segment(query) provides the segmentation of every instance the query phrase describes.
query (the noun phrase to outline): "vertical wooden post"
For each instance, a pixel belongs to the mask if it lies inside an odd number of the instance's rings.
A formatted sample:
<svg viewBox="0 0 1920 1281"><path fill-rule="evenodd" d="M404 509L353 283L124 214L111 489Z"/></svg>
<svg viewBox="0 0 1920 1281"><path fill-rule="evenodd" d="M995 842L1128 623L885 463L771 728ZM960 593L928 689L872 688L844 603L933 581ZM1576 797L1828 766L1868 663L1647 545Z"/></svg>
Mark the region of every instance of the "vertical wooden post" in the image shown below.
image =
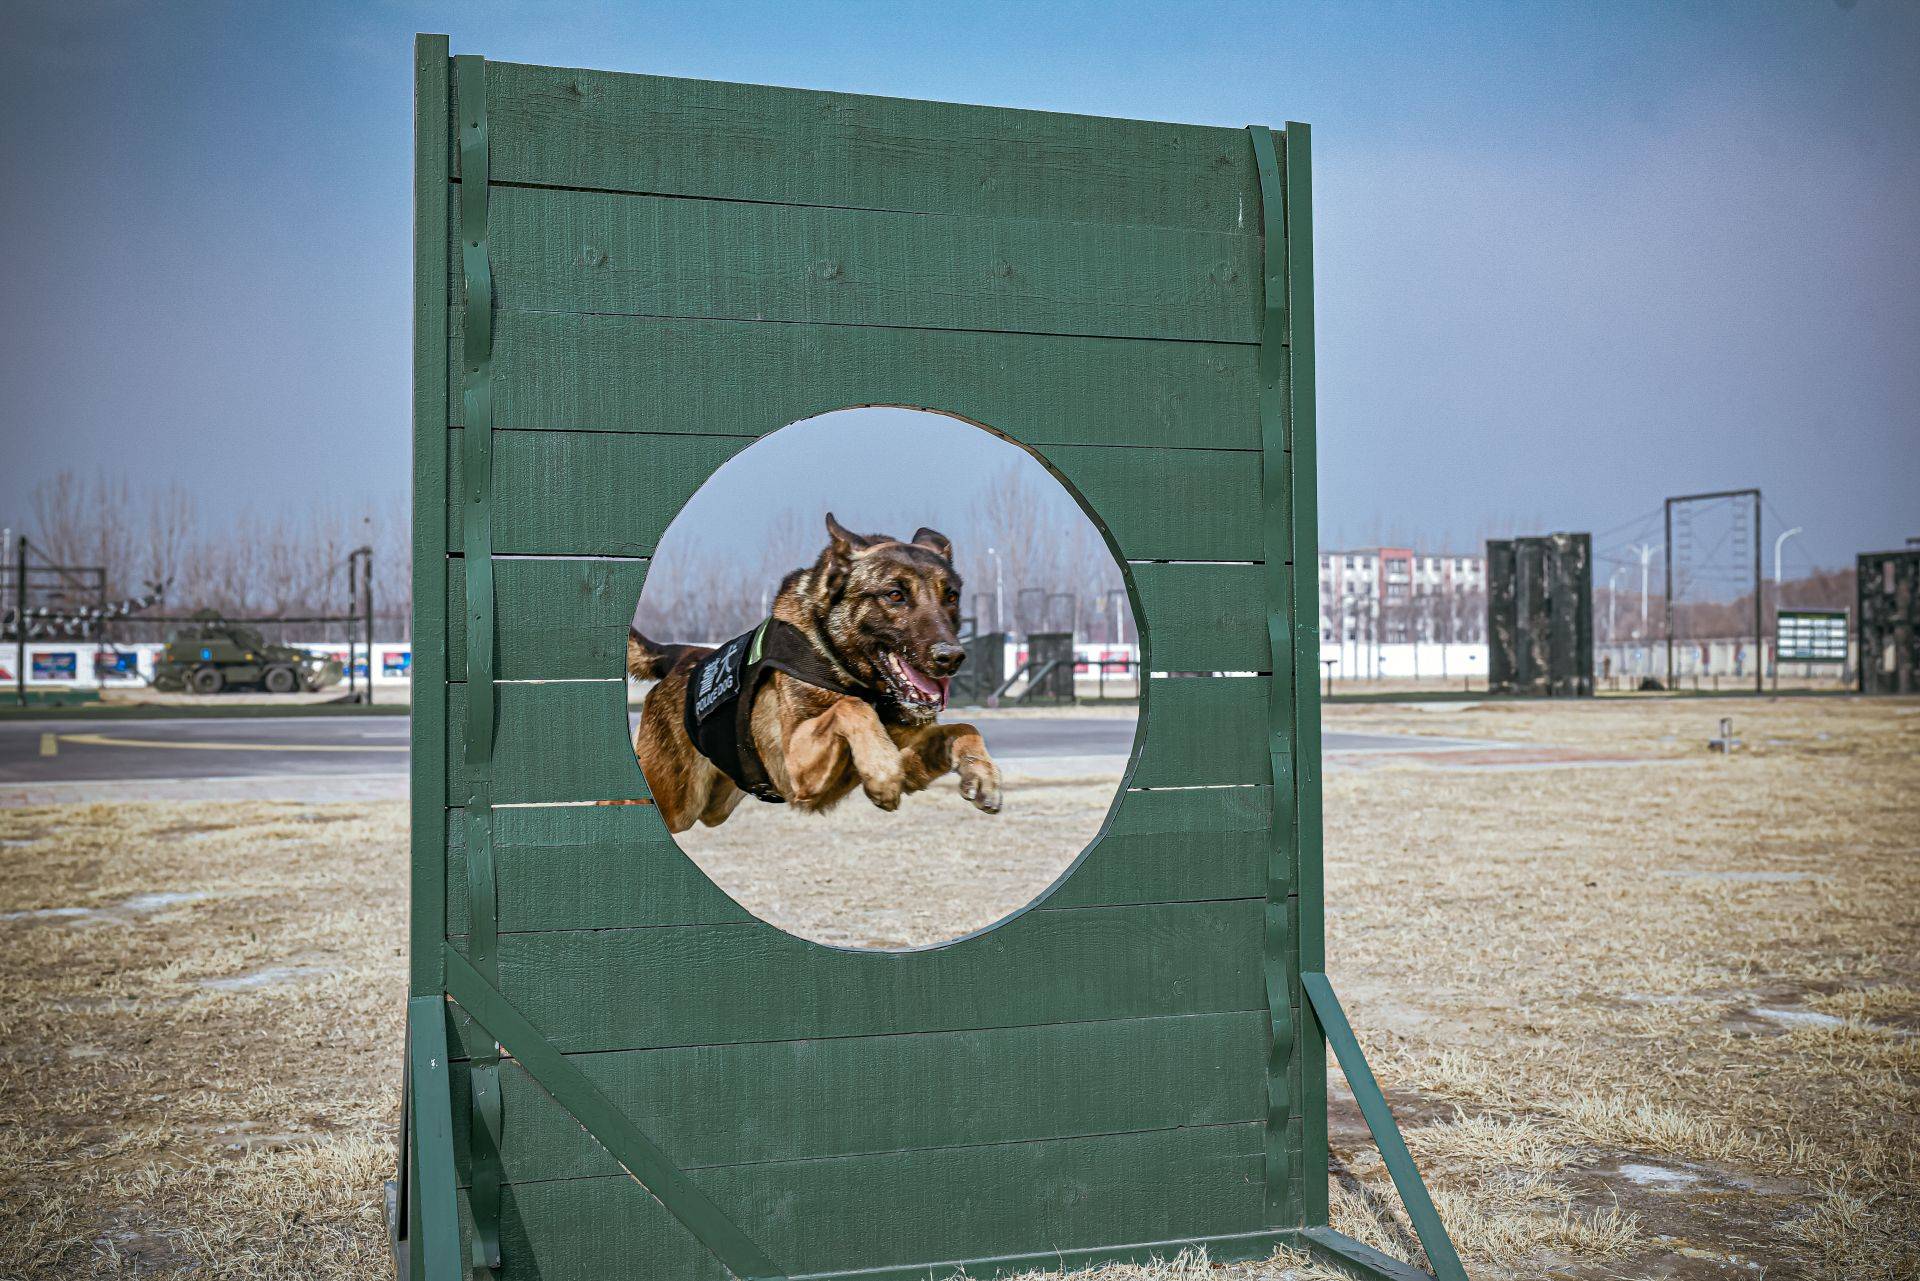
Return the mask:
<svg viewBox="0 0 1920 1281"><path fill-rule="evenodd" d="M1311 153L1309 125L1287 122L1285 155L1290 447L1294 573L1293 753L1297 764L1296 830L1297 956L1296 974L1324 969L1324 919L1320 709L1316 673L1318 653L1317 449ZM1305 1222L1325 1225L1328 1215L1327 1076L1325 1038L1310 1003L1296 992L1300 1011L1301 1087L1297 1106L1303 1125L1301 1156Z"/></svg>

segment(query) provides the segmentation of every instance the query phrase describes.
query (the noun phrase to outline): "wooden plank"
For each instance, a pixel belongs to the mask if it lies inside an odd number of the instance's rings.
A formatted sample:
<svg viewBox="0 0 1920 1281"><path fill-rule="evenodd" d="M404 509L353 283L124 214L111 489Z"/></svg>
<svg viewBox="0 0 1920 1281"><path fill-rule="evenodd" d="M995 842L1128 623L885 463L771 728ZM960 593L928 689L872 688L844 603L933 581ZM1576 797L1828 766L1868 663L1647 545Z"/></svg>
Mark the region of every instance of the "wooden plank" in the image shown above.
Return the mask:
<svg viewBox="0 0 1920 1281"><path fill-rule="evenodd" d="M651 806L559 806L495 811L495 851L499 930L517 932L739 922L753 919L678 848ZM1259 897L1263 892L1269 788L1246 787L1124 792L1108 825L1073 871L1037 904L1044 909ZM464 825L455 820L447 830L447 930L456 937L468 931Z"/></svg>
<svg viewBox="0 0 1920 1281"><path fill-rule="evenodd" d="M494 805L509 805L558 800L638 799L650 795L626 732L626 682L620 681L572 681L537 684L500 683L496 687L496 739L492 774ZM464 805L468 787L464 756L467 685L461 681L448 686L446 804Z"/></svg>
<svg viewBox="0 0 1920 1281"><path fill-rule="evenodd" d="M625 679L625 638L644 582L645 562L594 560L524 560L495 559L495 660L500 680ZM466 670L466 579L456 558L447 579L448 644L452 671Z"/></svg>
<svg viewBox="0 0 1920 1281"><path fill-rule="evenodd" d="M671 518L715 470L750 441L722 436L628 436L600 433L496 432L493 548L501 555L573 555L635 557L651 555ZM462 485L461 431L448 432L449 466L454 493ZM458 511L447 511L446 551L459 551Z"/></svg>
<svg viewBox="0 0 1920 1281"><path fill-rule="evenodd" d="M494 547L502 555L650 556L671 519L715 469L751 442L740 437L545 431L497 432ZM1261 556L1259 453L1251 451L1053 446L1041 458L1080 497L1095 522L1108 530L1126 560L1257 561ZM460 430L449 432L452 485L461 484ZM459 530L449 512L446 550L459 551Z"/></svg>
<svg viewBox="0 0 1920 1281"><path fill-rule="evenodd" d="M1091 223L1071 223L760 204L495 185L490 194L488 227L497 305L502 310L888 326L1237 343L1257 342L1259 333L1258 234Z"/></svg>
<svg viewBox="0 0 1920 1281"><path fill-rule="evenodd" d="M507 932L751 921L754 917L719 889L678 849L653 806L567 806L498 810L494 818L499 930ZM461 936L468 927L463 823L450 823L447 853L448 933Z"/></svg>
<svg viewBox="0 0 1920 1281"><path fill-rule="evenodd" d="M824 325L769 325L746 322L508 311L494 317L495 426L508 429L583 429L684 434L717 432L756 435L832 410L875 403L932 409L988 426L1020 443L1259 448L1260 438L1254 377L1257 349L1246 345ZM453 313L450 360L458 361L461 314ZM456 399L451 425L460 426L464 410Z"/></svg>
<svg viewBox="0 0 1920 1281"><path fill-rule="evenodd" d="M1140 903L1203 901L1259 897L1263 894L1270 789L1262 787L1197 787L1170 791L1127 791L1087 855L1040 905L1048 909Z"/></svg>
<svg viewBox="0 0 1920 1281"><path fill-rule="evenodd" d="M498 182L918 212L1110 222L1239 231L1258 209L1257 187L1242 130L764 86L490 62L488 92L492 176Z"/></svg>
<svg viewBox="0 0 1920 1281"><path fill-rule="evenodd" d="M558 803L647 797L628 736L625 682L608 680L499 684L494 778L495 804ZM1265 748L1265 677L1154 678L1148 686L1137 766L1128 784L1135 787L1199 787L1267 783ZM449 686L447 804L464 804L465 684Z"/></svg>
<svg viewBox="0 0 1920 1281"><path fill-rule="evenodd" d="M684 1169L755 1162L881 1153L1260 1120L1263 1114L1263 1024L1257 1012L881 1037L860 1037L576 1055L569 1060ZM500 1152L507 1179L518 1182L618 1174L619 1166L522 1070L510 1063L501 1070L504 1126ZM468 1117L456 1115L456 1149L465 1159ZM455 1068L456 1094L466 1078L464 1061Z"/></svg>
<svg viewBox="0 0 1920 1281"><path fill-rule="evenodd" d="M412 452L413 494L412 522L413 644L410 741L410 832L409 993L435 996L442 990L441 941L444 934L443 855L445 836L445 682L447 676L445 594L446 563L441 546L447 503L447 461L444 423L448 416L447 313L448 156L451 102L448 49L445 36L421 35L415 46L413 360Z"/></svg>
<svg viewBox="0 0 1920 1281"><path fill-rule="evenodd" d="M1028 912L987 933L941 947L910 952L851 951L822 947L759 923L505 935L500 942L501 991L563 1052L938 1031L1260 1009L1263 1001L1259 962L1260 906L1257 900ZM465 1047L475 1036L470 1018L456 1020ZM1046 976L1072 976L1070 981L1042 982Z"/></svg>
<svg viewBox="0 0 1920 1281"><path fill-rule="evenodd" d="M1265 747L1267 720L1265 703L1267 678L1259 677L1152 678L1146 686L1145 731L1128 784L1132 787L1165 788L1266 783L1271 780Z"/></svg>
<svg viewBox="0 0 1920 1281"><path fill-rule="evenodd" d="M1146 620L1146 669L1152 672L1264 672L1272 670L1266 626L1263 570L1260 564L1145 564L1129 566L1137 598L1136 617Z"/></svg>
<svg viewBox="0 0 1920 1281"><path fill-rule="evenodd" d="M695 1181L742 1224L753 1224L759 1245L790 1275L920 1264L942 1279L964 1260L1047 1251L1052 1259L1073 1250L1142 1241L1173 1242L1260 1230L1260 1127L1235 1124L1014 1144L713 1168L692 1172ZM512 1185L503 1208L503 1281L620 1276L642 1259L651 1275L718 1277L640 1186L627 1178L596 1178Z"/></svg>
<svg viewBox="0 0 1920 1281"><path fill-rule="evenodd" d="M496 645L502 680L619 679L624 675L624 645L629 623L644 581L645 563L636 561L496 559ZM1150 563L1131 566L1142 614L1150 621L1148 663L1153 671L1260 671L1267 667L1259 565ZM451 661L456 672L465 668L465 583L456 558L446 586Z"/></svg>

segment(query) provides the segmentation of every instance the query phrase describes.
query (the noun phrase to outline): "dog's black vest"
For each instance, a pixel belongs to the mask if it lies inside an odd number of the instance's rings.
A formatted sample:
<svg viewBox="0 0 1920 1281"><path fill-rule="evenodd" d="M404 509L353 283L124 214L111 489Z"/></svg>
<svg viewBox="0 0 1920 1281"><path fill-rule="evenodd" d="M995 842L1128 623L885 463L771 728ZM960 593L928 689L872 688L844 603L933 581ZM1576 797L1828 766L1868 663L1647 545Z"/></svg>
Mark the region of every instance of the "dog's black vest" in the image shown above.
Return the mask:
<svg viewBox="0 0 1920 1281"><path fill-rule="evenodd" d="M830 663L795 625L770 618L754 630L733 639L702 659L689 674L684 714L685 728L696 749L742 790L765 802L784 803L785 798L774 788L752 738L751 717L756 693L772 670L778 669L804 682L837 693L865 697L863 690L845 684L845 674Z"/></svg>

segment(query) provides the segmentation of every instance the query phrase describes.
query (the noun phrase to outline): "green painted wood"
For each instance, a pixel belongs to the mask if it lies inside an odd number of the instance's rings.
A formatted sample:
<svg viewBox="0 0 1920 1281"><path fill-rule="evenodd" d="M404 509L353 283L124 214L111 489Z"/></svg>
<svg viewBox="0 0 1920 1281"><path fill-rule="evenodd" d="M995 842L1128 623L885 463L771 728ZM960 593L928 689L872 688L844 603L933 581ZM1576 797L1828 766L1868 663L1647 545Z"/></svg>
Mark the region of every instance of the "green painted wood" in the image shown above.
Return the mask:
<svg viewBox="0 0 1920 1281"><path fill-rule="evenodd" d="M858 325L1243 343L1258 341L1258 235L1158 227L937 215L495 186L489 216L498 305L504 310Z"/></svg>
<svg viewBox="0 0 1920 1281"><path fill-rule="evenodd" d="M500 940L501 991L565 1052L936 1031L1259 1009L1259 904L1238 901L1027 912L980 936L918 952L862 952L825 948L759 923L507 935ZM1041 982L1053 973L1076 975L1072 983ZM460 1023L464 1045L472 1029Z"/></svg>
<svg viewBox="0 0 1920 1281"><path fill-rule="evenodd" d="M713 884L676 846L653 806L559 806L506 809L496 815L495 853L499 883L499 927L503 933L750 921L754 917ZM447 851L448 929L452 937L466 934L465 851L459 824L453 824Z"/></svg>
<svg viewBox="0 0 1920 1281"><path fill-rule="evenodd" d="M1157 678L1149 680L1145 704L1145 731L1129 783L1130 787L1157 788L1266 783L1268 771L1264 741L1267 730L1265 677Z"/></svg>
<svg viewBox="0 0 1920 1281"><path fill-rule="evenodd" d="M495 562L496 660L501 680L623 679L627 628L645 579L645 562L596 559L500 559ZM1258 564L1150 564L1131 567L1144 615L1154 620L1147 656L1151 671L1264 671L1269 667ZM465 586L457 558L447 580L447 619L450 626L449 653L454 670L465 670Z"/></svg>
<svg viewBox="0 0 1920 1281"><path fill-rule="evenodd" d="M1317 448L1312 246L1312 199L1310 131L1304 123L1287 123L1284 172L1288 238L1289 356L1291 375L1288 383L1293 543L1296 565L1318 565L1316 452ZM1301 898L1296 938L1299 970L1316 971L1324 968L1324 924L1322 767L1318 649L1318 577L1302 574L1294 580L1294 758L1299 764L1295 845L1297 864L1295 880ZM1321 1226L1328 1220L1327 1182L1317 1176L1328 1158L1325 1046L1309 1005L1302 1031L1300 1109L1305 1125L1304 1169L1312 1175L1303 1179L1306 1223Z"/></svg>
<svg viewBox="0 0 1920 1281"><path fill-rule="evenodd" d="M449 412L447 349L447 170L450 65L446 37L422 35L415 45L414 315L412 459L413 479L412 616L413 657L410 736L410 858L409 993L437 994L442 986L440 941L444 933L445 762L446 566L442 543L448 505L445 422Z"/></svg>
<svg viewBox="0 0 1920 1281"><path fill-rule="evenodd" d="M495 805L637 799L649 796L628 738L625 680L500 683L493 797ZM1142 788L1213 786L1266 783L1265 677L1171 677L1153 679L1148 686L1139 754L1129 785ZM449 687L447 805L463 804L468 784L464 754L466 686L458 682Z"/></svg>
<svg viewBox="0 0 1920 1281"><path fill-rule="evenodd" d="M1044 1249L1071 1251L1133 1242L1181 1242L1260 1230L1259 1126L1239 1124L968 1148L954 1148L695 1170L690 1177L743 1222L754 1224L772 1261L794 1276L918 1264L947 1279L956 1261ZM502 1247L509 1263L501 1278L619 1276L643 1259L650 1275L717 1277L636 1183L622 1177L512 1185L508 1190Z"/></svg>
<svg viewBox="0 0 1920 1281"><path fill-rule="evenodd" d="M570 1062L686 1170L725 1165L1016 1142L1258 1120L1262 1112L1261 1025L1258 1013L1233 1013L901 1036L837 1038L568 1056ZM507 1123L500 1153L509 1182L617 1175L619 1166L524 1072L509 1064L502 1071ZM456 1150L465 1153L466 1128L456 1120ZM778 1124L742 1124L742 1118L778 1118Z"/></svg>
<svg viewBox="0 0 1920 1281"><path fill-rule="evenodd" d="M494 538L496 555L651 556L666 525L711 473L751 441L743 437L540 431L497 433ZM1047 449L1044 461L1083 501L1098 524L1109 530L1125 560L1257 561L1261 557L1259 453L1247 451L1060 446ZM450 432L450 467L456 492L463 476L458 451L462 430ZM454 514L449 512L446 551L459 550Z"/></svg>
<svg viewBox="0 0 1920 1281"><path fill-rule="evenodd" d="M717 436L643 436L565 432L497 432L496 437L496 481L493 503L495 555L571 555L637 557L650 555L674 514L722 463L750 443L746 438ZM460 430L448 433L450 484L457 493L464 479ZM459 551L458 511L448 511L445 551Z"/></svg>
<svg viewBox="0 0 1920 1281"><path fill-rule="evenodd" d="M624 1176L630 1176L739 1281L775 1281L784 1277L749 1233L703 1188L688 1177L657 1144L552 1045L484 977L457 954L446 953L449 994L470 1018L479 1020L525 1071L617 1160ZM482 1240L491 1225L480 1215L479 1181L483 1173L480 1153L476 1150L474 1168L475 1237ZM476 1080L483 1071L483 1064L477 1057L470 1067ZM498 1268L497 1248L486 1265Z"/></svg>
<svg viewBox="0 0 1920 1281"><path fill-rule="evenodd" d="M1253 177L1239 130L575 69L492 63L488 106L494 134L492 165L496 182L918 212L1242 230L1256 205Z"/></svg>
<svg viewBox="0 0 1920 1281"><path fill-rule="evenodd" d="M509 429L582 429L695 435L722 430L755 435L831 410L872 403L942 410L984 425L1028 445L1074 444L1259 448L1253 349L1245 345L823 325L507 312L495 316L495 425ZM453 343L461 340L458 310L451 317ZM452 426L462 425L457 403Z"/></svg>
<svg viewBox="0 0 1920 1281"><path fill-rule="evenodd" d="M491 366L493 298L489 249L488 131L485 110L486 63L476 55L455 57L457 154L467 180L458 187L463 345L462 376L464 484L458 495L462 514L465 657L464 677L469 695L463 720L466 793L462 799L468 876L469 945L474 966L489 982L495 979L496 932L491 799L495 684L495 611L491 525L493 446ZM497 1051L490 1049L474 1058L468 1073L470 1114L478 1121L471 1133L471 1186L468 1193L473 1270L497 1270L500 1264L499 1231L501 1174L496 1150L502 1123Z"/></svg>
<svg viewBox="0 0 1920 1281"><path fill-rule="evenodd" d="M1269 1017L1267 1056L1265 1178L1268 1221L1298 1221L1298 1178L1287 1145L1289 1123L1297 1102L1298 1053L1294 955L1292 886L1295 856L1295 773L1292 736L1291 528L1284 496L1289 489L1284 368L1287 312L1284 213L1277 149L1270 130L1254 125L1248 130L1261 188L1261 220L1264 234L1263 283L1264 314L1259 364L1266 555L1263 566L1269 647L1275 677L1267 683L1269 768L1274 798L1265 902L1264 971Z"/></svg>
<svg viewBox="0 0 1920 1281"><path fill-rule="evenodd" d="M536 802L639 799L649 794L626 732L626 682L622 680L497 685L497 746L494 756L492 801L496 806ZM464 804L469 786L464 755L466 684L448 686L447 805Z"/></svg>
<svg viewBox="0 0 1920 1281"><path fill-rule="evenodd" d="M754 919L682 853L650 806L556 806L496 810L494 844L498 883L498 924L502 933L738 922ZM1258 897L1263 892L1268 788L1237 787L1124 792L1106 829L1071 873L1040 901L1047 909ZM466 862L463 827L450 824L447 857L447 929L452 937L467 933Z"/></svg>
<svg viewBox="0 0 1920 1281"><path fill-rule="evenodd" d="M414 996L408 1001L408 1087L414 1092L406 1111L413 1129L409 1145L411 1173L417 1177L408 1192L409 1202L417 1202L420 1233L428 1266L425 1281L459 1281L463 1274L459 1240L450 1066L447 1033L448 1014L445 1000L438 996Z"/></svg>
<svg viewBox="0 0 1920 1281"><path fill-rule="evenodd" d="M1297 1243L1315 1258L1347 1276L1362 1281L1433 1281L1431 1275L1327 1227L1310 1227L1300 1232Z"/></svg>
<svg viewBox="0 0 1920 1281"><path fill-rule="evenodd" d="M495 560L495 662L499 680L624 679L626 633L644 583L646 564L638 561L555 559ZM457 571L447 576L447 618L452 630L447 642L452 670L463 671L466 657L465 576Z"/></svg>
<svg viewBox="0 0 1920 1281"><path fill-rule="evenodd" d="M1267 788L1235 786L1125 792L1105 828L1085 856L1040 904L1047 909L1126 904L1258 898L1262 891L1270 794Z"/></svg>
<svg viewBox="0 0 1920 1281"><path fill-rule="evenodd" d="M1149 620L1146 660L1148 671L1263 672L1271 670L1271 657L1266 630L1263 568L1257 564L1147 564L1131 565L1130 572L1137 595L1137 612Z"/></svg>
<svg viewBox="0 0 1920 1281"><path fill-rule="evenodd" d="M1324 972L1303 972L1301 982L1352 1091L1438 1281L1468 1281L1462 1265L1339 1002Z"/></svg>

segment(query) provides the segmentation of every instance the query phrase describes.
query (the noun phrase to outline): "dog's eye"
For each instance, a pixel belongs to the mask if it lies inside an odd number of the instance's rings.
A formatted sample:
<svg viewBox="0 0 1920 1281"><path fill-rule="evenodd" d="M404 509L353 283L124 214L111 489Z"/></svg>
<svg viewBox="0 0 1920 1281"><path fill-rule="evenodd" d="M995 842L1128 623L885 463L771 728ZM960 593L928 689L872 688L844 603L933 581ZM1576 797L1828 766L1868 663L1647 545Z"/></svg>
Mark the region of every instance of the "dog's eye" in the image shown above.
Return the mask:
<svg viewBox="0 0 1920 1281"><path fill-rule="evenodd" d="M956 591L948 590L945 594L945 602L950 605L957 603L959 599L959 595Z"/></svg>
<svg viewBox="0 0 1920 1281"><path fill-rule="evenodd" d="M885 594L885 598L889 603L896 604L901 604L905 602L907 598L905 592L896 587L888 590Z"/></svg>

